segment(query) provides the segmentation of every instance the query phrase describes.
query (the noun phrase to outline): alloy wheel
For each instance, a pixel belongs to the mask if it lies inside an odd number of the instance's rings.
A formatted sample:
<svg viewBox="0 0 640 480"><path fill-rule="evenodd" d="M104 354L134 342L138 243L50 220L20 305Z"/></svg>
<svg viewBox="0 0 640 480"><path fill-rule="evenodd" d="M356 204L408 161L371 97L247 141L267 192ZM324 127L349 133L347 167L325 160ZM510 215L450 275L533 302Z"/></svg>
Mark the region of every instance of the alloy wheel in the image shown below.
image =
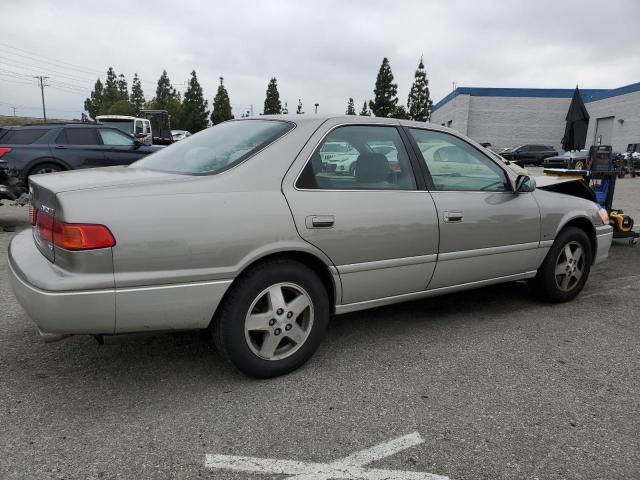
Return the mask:
<svg viewBox="0 0 640 480"><path fill-rule="evenodd" d="M291 283L278 283L263 290L252 302L245 319L245 339L251 351L260 358L267 360L279 360L289 357L299 350L306 341L312 329L314 318L313 304L310 296L301 286Z"/></svg>
<svg viewBox="0 0 640 480"><path fill-rule="evenodd" d="M555 273L555 280L559 289L564 292L568 292L575 288L582 278L585 265L585 257L582 245L574 240L565 245L559 254L556 262Z"/></svg>

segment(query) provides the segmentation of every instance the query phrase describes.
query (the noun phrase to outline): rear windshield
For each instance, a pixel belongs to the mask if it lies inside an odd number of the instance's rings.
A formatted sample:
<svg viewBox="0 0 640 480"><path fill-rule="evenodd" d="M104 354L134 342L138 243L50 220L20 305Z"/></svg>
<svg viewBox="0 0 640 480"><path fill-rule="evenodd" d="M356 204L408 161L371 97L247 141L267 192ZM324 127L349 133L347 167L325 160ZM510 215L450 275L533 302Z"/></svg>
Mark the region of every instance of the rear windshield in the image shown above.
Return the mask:
<svg viewBox="0 0 640 480"><path fill-rule="evenodd" d="M132 164L132 168L142 168L163 171L196 175L215 174L226 170L238 164L277 139L293 128L293 123L275 120L242 120L225 122L200 132L140 160Z"/></svg>
<svg viewBox="0 0 640 480"><path fill-rule="evenodd" d="M2 143L7 144L30 144L34 142L40 138L50 130L48 129L36 128L38 129L26 129L8 130L1 138Z"/></svg>

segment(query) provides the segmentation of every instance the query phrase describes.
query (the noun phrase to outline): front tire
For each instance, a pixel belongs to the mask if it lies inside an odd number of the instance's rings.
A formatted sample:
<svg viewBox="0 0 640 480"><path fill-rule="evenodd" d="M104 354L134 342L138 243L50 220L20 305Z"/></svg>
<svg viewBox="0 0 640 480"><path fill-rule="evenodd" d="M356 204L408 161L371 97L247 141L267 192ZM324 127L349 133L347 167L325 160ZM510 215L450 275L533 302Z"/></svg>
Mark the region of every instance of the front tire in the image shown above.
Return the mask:
<svg viewBox="0 0 640 480"><path fill-rule="evenodd" d="M235 281L212 322L212 332L215 344L222 356L242 372L250 376L261 378L271 378L291 372L306 362L313 354L319 345L326 331L329 317L329 303L326 290L317 275L305 265L295 261L282 259L264 262L245 273Z"/></svg>
<svg viewBox="0 0 640 480"><path fill-rule="evenodd" d="M539 294L546 300L553 302L563 302L570 301L578 295L584 286L589 276L593 255L590 240L584 231L575 227L567 227L560 232L548 253L533 282Z"/></svg>

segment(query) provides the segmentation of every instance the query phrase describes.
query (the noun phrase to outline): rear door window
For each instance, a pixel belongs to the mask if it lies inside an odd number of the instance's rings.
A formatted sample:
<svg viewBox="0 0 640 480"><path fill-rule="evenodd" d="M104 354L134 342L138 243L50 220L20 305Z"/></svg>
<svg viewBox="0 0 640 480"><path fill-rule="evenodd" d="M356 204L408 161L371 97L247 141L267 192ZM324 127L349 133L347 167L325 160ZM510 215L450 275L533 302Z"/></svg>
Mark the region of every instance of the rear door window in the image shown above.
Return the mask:
<svg viewBox="0 0 640 480"><path fill-rule="evenodd" d="M100 145L101 143L98 137L96 129L84 128L66 128L60 133L56 139L56 144L63 145Z"/></svg>
<svg viewBox="0 0 640 480"><path fill-rule="evenodd" d="M38 128L36 129L24 129L8 130L2 137L2 143L7 144L29 144L33 143L39 139L47 133L50 129Z"/></svg>
<svg viewBox="0 0 640 480"><path fill-rule="evenodd" d="M296 186L303 189L352 190L412 190L417 188L407 152L397 128L388 126L353 126L337 127L327 135L322 143L314 153L301 173Z"/></svg>

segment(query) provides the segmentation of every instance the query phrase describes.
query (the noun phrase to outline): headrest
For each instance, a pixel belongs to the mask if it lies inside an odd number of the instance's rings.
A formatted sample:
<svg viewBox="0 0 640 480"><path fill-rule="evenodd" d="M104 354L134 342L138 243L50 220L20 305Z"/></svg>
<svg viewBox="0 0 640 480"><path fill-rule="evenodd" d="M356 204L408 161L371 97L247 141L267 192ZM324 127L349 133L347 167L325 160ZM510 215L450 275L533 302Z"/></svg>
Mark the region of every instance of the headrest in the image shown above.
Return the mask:
<svg viewBox="0 0 640 480"><path fill-rule="evenodd" d="M358 182L365 183L377 183L386 181L391 171L388 160L385 155L378 153L365 153L360 154L356 162L355 173L355 177Z"/></svg>

